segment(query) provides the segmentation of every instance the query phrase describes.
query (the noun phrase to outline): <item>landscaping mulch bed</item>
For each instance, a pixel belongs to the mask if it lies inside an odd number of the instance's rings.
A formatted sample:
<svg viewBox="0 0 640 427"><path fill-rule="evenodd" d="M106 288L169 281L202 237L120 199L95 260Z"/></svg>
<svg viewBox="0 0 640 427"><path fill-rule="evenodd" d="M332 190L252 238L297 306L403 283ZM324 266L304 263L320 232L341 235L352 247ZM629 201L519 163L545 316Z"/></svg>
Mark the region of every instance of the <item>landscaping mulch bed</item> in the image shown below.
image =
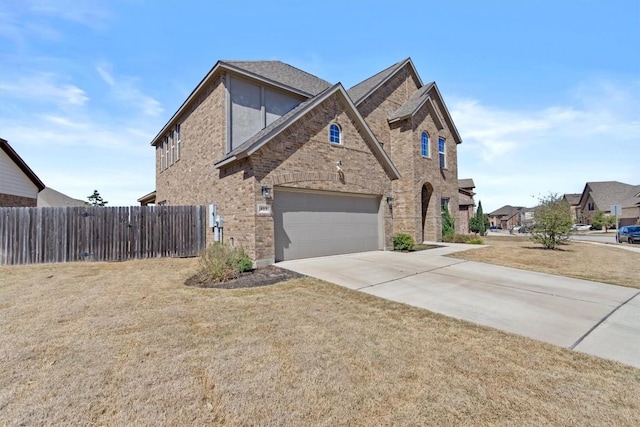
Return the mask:
<svg viewBox="0 0 640 427"><path fill-rule="evenodd" d="M266 267L242 273L235 279L224 282L203 282L197 275L193 276L186 280L185 285L190 286L205 288L232 289L260 287L274 284L292 279L304 277L304 275L285 269L274 266L268 266Z"/></svg>

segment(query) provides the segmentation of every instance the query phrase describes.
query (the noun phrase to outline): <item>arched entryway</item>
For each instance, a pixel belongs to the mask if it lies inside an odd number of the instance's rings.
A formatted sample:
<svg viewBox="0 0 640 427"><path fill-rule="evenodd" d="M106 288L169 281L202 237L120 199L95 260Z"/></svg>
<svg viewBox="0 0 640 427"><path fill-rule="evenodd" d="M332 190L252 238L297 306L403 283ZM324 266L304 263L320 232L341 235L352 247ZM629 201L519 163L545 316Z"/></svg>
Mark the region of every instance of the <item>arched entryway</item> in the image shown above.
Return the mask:
<svg viewBox="0 0 640 427"><path fill-rule="evenodd" d="M433 193L433 188L430 183L426 183L422 186L421 193L421 208L422 230L422 242L424 242L428 233L426 229L427 225L427 217L429 206L430 200Z"/></svg>

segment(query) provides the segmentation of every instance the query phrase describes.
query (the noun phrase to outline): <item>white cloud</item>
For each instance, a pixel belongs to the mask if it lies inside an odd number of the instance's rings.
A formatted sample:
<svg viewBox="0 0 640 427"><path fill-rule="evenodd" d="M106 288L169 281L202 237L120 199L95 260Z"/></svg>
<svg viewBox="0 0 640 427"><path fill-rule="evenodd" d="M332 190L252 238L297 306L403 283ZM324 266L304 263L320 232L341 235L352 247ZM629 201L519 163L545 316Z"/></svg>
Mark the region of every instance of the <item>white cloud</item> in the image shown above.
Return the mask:
<svg viewBox="0 0 640 427"><path fill-rule="evenodd" d="M56 104L83 105L90 99L84 90L72 84L57 82L55 76L45 73L41 73L26 77L22 77L12 82L6 81L0 81L0 92L4 92L6 96L10 96L14 98L33 101L37 103L42 102L52 102Z"/></svg>
<svg viewBox="0 0 640 427"><path fill-rule="evenodd" d="M152 117L156 117L163 113L164 110L160 102L140 91L137 86L137 79L129 77L115 76L111 69L112 67L107 62L103 61L96 66L96 70L99 75L107 84L110 88L110 92L114 98L130 108L138 109L142 114Z"/></svg>
<svg viewBox="0 0 640 427"><path fill-rule="evenodd" d="M487 209L496 209L506 204L530 206L535 204L539 196L550 193L581 192L587 181L617 180L640 185L640 169L635 161L624 154L631 151L640 141L640 86L636 82L618 83L602 80L582 84L573 89L570 103L554 105L535 110L505 110L471 99L452 99L450 111L464 141L458 148L459 177L474 178L479 198Z"/></svg>

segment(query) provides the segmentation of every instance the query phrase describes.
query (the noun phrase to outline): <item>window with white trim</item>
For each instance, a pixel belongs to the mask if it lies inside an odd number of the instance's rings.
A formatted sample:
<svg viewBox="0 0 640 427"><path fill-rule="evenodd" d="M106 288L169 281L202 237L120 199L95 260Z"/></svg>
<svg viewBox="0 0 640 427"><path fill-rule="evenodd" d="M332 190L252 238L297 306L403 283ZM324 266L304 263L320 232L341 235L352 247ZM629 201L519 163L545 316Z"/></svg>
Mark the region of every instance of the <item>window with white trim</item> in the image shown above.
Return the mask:
<svg viewBox="0 0 640 427"><path fill-rule="evenodd" d="M164 170L166 166L165 159L164 140L164 138L160 143L158 148L160 152L160 158L161 156L160 163L160 171L162 171Z"/></svg>
<svg viewBox="0 0 640 427"><path fill-rule="evenodd" d="M181 159L181 125L179 122L176 126L176 149L177 147L176 154L176 161Z"/></svg>
<svg viewBox="0 0 640 427"><path fill-rule="evenodd" d="M426 132L422 132L421 137L421 153L422 157L429 157L429 137L427 133Z"/></svg>
<svg viewBox="0 0 640 427"><path fill-rule="evenodd" d="M170 164L173 165L175 161L176 156L175 155L175 145L174 130L170 131L168 136L170 145L170 154L171 152L170 160Z"/></svg>
<svg viewBox="0 0 640 427"><path fill-rule="evenodd" d="M439 151L439 160L440 168L446 168L446 154L445 139L441 137L439 137L439 145L438 143Z"/></svg>
<svg viewBox="0 0 640 427"><path fill-rule="evenodd" d="M169 164L170 147L169 144L168 137L165 135L163 139L165 148L165 169L168 168Z"/></svg>
<svg viewBox="0 0 640 427"><path fill-rule="evenodd" d="M341 138L341 130L338 124L333 123L330 125L329 132L329 141L334 144L340 144L342 143Z"/></svg>

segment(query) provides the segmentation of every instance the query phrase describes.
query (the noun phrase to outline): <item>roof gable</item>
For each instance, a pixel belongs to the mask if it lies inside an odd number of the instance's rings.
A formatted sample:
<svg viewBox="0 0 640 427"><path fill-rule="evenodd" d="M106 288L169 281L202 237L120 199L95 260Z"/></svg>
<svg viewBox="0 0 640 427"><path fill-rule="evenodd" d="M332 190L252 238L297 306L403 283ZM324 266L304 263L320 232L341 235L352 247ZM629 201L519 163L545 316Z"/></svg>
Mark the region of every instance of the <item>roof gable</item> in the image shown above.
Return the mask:
<svg viewBox="0 0 640 427"><path fill-rule="evenodd" d="M637 205L640 199L637 195L640 190L640 185L634 185L623 183L616 181L605 181L601 182L587 182L580 199L580 205L583 206L590 196L599 210L608 211L612 205L619 204L623 207L631 207Z"/></svg>
<svg viewBox="0 0 640 427"><path fill-rule="evenodd" d="M398 179L400 176L399 172L386 153L357 109L341 84L337 84L328 89L309 100L302 103L257 133L213 165L220 168L243 158L250 156L294 123L301 119L304 115L318 106L325 100L334 94L342 97L349 109L349 112L353 115L360 126L373 153L380 162L387 174L393 179Z"/></svg>
<svg viewBox="0 0 640 427"><path fill-rule="evenodd" d="M20 169L38 189L38 191L42 191L45 187L44 183L43 183L20 156L13 149L6 140L0 138L0 147L8 156Z"/></svg>
<svg viewBox="0 0 640 427"><path fill-rule="evenodd" d="M199 83L165 125L152 140L151 145L156 145L161 138L175 123L180 115L184 112L186 108L214 78L218 74L225 70L253 78L266 84L273 86L310 98L331 87L330 83L311 74L280 61L218 61Z"/></svg>
<svg viewBox="0 0 640 427"><path fill-rule="evenodd" d="M420 87L424 85L410 57L395 64L354 86L347 91L353 102L357 106L361 103L381 87L397 73L401 69L408 65L417 79Z"/></svg>
<svg viewBox="0 0 640 427"><path fill-rule="evenodd" d="M388 120L391 123L412 117L426 105L435 124L441 130L444 126L443 119L451 131L458 145L463 141L455 125L442 96L435 82L432 82L415 91L406 102L393 113L389 116ZM436 104L440 105L443 117L441 118Z"/></svg>
<svg viewBox="0 0 640 427"><path fill-rule="evenodd" d="M330 83L311 74L285 63L278 61L219 61L219 66L239 73L244 74L272 85L281 87L290 91L298 93L307 97L314 96L332 86Z"/></svg>

